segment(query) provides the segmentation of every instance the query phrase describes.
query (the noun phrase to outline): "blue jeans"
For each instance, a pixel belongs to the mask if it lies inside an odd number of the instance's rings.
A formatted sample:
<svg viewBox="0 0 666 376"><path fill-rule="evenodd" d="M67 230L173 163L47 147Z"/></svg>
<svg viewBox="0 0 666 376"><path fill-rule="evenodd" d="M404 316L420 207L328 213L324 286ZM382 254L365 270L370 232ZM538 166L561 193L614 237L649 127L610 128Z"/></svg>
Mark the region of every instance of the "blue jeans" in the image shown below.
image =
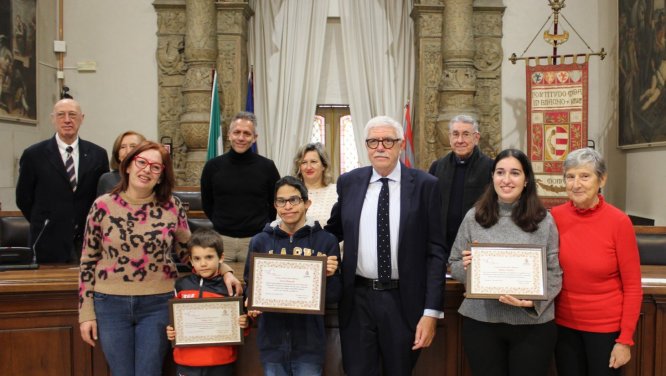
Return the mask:
<svg viewBox="0 0 666 376"><path fill-rule="evenodd" d="M104 354L113 376L132 376L136 375L155 376L162 376L162 366L168 347L165 328L169 321L168 300L173 297L173 293L139 296L133 296L111 295L94 292L94 305L97 321L98 335Z"/></svg>
<svg viewBox="0 0 666 376"><path fill-rule="evenodd" d="M286 362L284 363L263 363L264 375L267 376L322 376L322 365L314 363L294 362Z"/></svg>

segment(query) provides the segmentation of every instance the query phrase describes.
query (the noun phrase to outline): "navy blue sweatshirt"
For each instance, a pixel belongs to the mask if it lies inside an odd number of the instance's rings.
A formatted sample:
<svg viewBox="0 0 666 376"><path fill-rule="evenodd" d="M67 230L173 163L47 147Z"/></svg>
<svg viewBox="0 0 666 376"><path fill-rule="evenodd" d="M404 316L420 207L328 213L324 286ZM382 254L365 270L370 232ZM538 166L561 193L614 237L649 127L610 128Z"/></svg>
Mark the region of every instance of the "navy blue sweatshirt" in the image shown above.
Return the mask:
<svg viewBox="0 0 666 376"><path fill-rule="evenodd" d="M291 361L323 364L325 359L326 339L323 315L294 314L284 313L265 312L258 317L258 346L262 363L274 362L278 363ZM250 252L274 254L294 254L296 248L296 254L318 256L337 256L340 262L340 254L339 245L336 237L322 229L317 221L306 225L290 236L276 225L273 227L269 224L264 227L263 231L252 238L249 247ZM333 276L327 277L326 286L326 304L338 303L341 295L341 284L340 275L336 272ZM251 257L247 257L245 269L245 280L248 286L245 291L249 291L249 270Z"/></svg>

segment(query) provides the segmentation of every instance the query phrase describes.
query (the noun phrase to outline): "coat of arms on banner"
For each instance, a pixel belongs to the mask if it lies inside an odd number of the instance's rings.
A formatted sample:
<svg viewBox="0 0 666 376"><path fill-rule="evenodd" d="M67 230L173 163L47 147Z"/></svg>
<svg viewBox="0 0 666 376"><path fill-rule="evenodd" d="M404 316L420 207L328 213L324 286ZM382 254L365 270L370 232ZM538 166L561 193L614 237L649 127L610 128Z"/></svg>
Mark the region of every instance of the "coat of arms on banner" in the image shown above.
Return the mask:
<svg viewBox="0 0 666 376"><path fill-rule="evenodd" d="M563 162L569 152L587 145L587 119L588 81L587 63L575 64L561 65L539 65L526 67L527 79L528 145L528 153L533 165L538 193L548 208L566 201L567 199L563 175Z"/></svg>

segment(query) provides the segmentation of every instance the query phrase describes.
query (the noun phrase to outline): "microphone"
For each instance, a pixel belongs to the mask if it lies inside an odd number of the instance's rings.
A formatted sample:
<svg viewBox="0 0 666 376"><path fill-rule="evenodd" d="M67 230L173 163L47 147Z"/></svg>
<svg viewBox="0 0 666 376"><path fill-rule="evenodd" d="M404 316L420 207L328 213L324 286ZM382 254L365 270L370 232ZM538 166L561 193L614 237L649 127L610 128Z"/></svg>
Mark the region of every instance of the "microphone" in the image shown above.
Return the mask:
<svg viewBox="0 0 666 376"><path fill-rule="evenodd" d="M44 222L43 226L38 235L32 247L32 256L33 256L31 265L30 265L29 269L36 269L40 266L37 263L36 250L36 246L41 238L47 227L51 220L47 218Z"/></svg>

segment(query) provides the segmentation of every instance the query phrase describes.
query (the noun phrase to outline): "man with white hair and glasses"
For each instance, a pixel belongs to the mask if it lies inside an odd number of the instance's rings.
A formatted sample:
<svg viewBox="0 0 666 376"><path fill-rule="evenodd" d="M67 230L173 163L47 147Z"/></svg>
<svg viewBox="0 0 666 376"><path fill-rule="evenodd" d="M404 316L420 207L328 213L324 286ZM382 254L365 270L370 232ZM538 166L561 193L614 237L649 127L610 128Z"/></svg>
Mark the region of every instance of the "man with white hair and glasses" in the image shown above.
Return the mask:
<svg viewBox="0 0 666 376"><path fill-rule="evenodd" d="M390 117L380 116L372 119L365 125L366 149L372 166L357 168L339 177L337 184L338 201L334 206L326 229L344 241L344 258L342 264L342 297L339 307L340 329L344 370L348 376L389 375L410 375L422 348L430 346L435 335L437 319L443 317L442 307L446 260L440 222L440 195L435 178L422 171L409 168L399 162L403 131L402 126Z"/></svg>

